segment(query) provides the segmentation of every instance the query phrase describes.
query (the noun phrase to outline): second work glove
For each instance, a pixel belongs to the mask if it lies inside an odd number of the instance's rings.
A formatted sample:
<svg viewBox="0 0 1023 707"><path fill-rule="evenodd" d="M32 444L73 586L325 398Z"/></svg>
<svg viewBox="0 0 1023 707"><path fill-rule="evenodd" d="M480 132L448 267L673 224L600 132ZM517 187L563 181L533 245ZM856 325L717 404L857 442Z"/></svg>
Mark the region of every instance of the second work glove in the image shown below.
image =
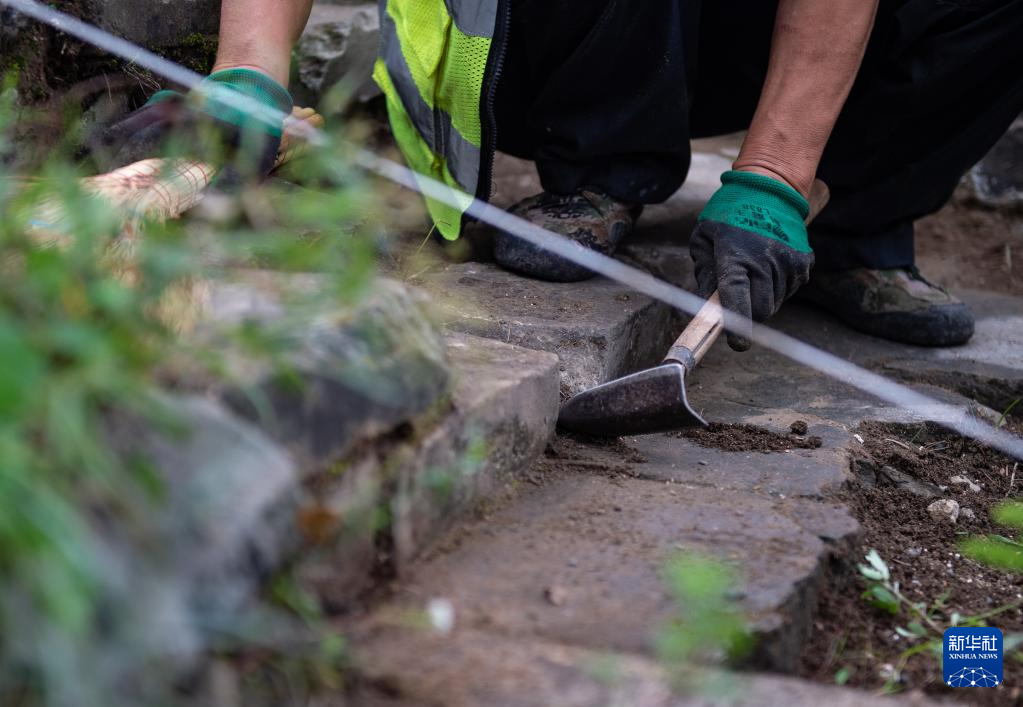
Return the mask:
<svg viewBox="0 0 1023 707"><path fill-rule="evenodd" d="M814 259L804 222L810 210L807 200L786 184L762 175L747 172L731 171L722 175L722 185L703 210L690 240L690 253L694 261L699 296L706 298L718 289L722 306L746 319L740 327L732 327L728 332L728 344L734 351L745 351L750 347L751 321L763 321L776 312L783 302L808 280Z"/></svg>
<svg viewBox="0 0 1023 707"><path fill-rule="evenodd" d="M294 104L288 90L262 72L238 68L214 72L202 82L202 90L183 95L173 91L159 91L143 106L103 132L93 146L93 152L106 161L106 167L120 166L148 158L162 156L169 147L187 156L220 163L226 167L231 179L265 177L273 167L283 132L283 119L273 115L289 115ZM245 97L239 104L237 96Z"/></svg>

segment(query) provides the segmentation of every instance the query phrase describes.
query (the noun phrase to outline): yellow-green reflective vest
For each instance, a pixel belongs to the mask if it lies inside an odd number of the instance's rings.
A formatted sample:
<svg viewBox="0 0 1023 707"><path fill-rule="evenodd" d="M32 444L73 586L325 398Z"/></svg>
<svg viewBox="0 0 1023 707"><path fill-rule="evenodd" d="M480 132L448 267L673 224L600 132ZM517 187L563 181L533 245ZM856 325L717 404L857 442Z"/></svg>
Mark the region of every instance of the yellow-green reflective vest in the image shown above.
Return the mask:
<svg viewBox="0 0 1023 707"><path fill-rule="evenodd" d="M495 141L491 108L493 86L500 69L500 44L506 24L508 0L381 0L381 50L372 75L385 95L393 136L411 169L426 175L468 194L488 199ZM446 239L456 240L469 199L459 196L457 209L427 198L427 207L439 231Z"/></svg>

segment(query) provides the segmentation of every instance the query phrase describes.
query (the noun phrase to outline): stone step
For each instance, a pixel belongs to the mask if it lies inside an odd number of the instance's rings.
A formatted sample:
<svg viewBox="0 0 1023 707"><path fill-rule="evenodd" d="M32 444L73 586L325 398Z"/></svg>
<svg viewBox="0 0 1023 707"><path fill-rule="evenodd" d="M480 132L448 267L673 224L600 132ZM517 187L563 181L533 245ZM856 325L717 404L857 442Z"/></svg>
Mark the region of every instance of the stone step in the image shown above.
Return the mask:
<svg viewBox="0 0 1023 707"><path fill-rule="evenodd" d="M683 327L682 317L669 307L622 285L598 278L578 283L549 283L523 278L487 263L462 263L422 275L417 282L430 294L441 309L447 328L556 354L560 361L561 393L567 396L659 361Z"/></svg>
<svg viewBox="0 0 1023 707"><path fill-rule="evenodd" d="M341 481L323 480L310 507L329 520L332 532L316 546L305 552L295 571L301 583L332 609L344 608L373 583L375 569L384 561L400 575L423 546L463 516L508 485L517 483L522 471L541 454L554 430L559 402L556 356L473 336L455 333L447 337L448 358L457 379L450 408L432 426L406 440L391 440L373 449L362 449L341 472ZM386 556L381 555L381 531L375 519L379 509L386 509L390 520L384 545ZM352 486L367 490L361 494L348 490Z"/></svg>
<svg viewBox="0 0 1023 707"><path fill-rule="evenodd" d="M541 486L480 521L461 527L438 541L437 549L409 572L396 601L409 609L434 596L451 600L461 625L493 631L503 636L528 636L601 650L649 654L656 631L671 617L675 607L663 584L661 573L668 558L683 549L717 556L734 565L742 577L740 603L760 636L758 663L778 670L791 670L810 625L811 611L823 578L822 567L833 553L846 551L859 526L839 507L797 494L787 497L756 481L756 462L745 455L718 453L715 471L725 481L719 485L706 477L692 481L685 470L708 458L707 451L681 439L663 437L656 442L665 457L652 456L644 463L588 453L589 447L576 444L567 458L545 458L532 475ZM831 467L818 473L835 481L845 473L845 461L830 457L817 462ZM566 597L558 607L545 599L544 590L558 586ZM745 489L728 477L733 469L746 476ZM811 496L819 490L809 484Z"/></svg>
<svg viewBox="0 0 1023 707"><path fill-rule="evenodd" d="M245 388L191 382L192 393L166 399L167 413L179 423L166 431L127 417L111 420L111 440L127 453L147 459L166 483L166 502L150 512L154 537L143 542L110 532L117 567L160 590L132 598L141 606L125 616L171 617L174 629L160 632L184 670L193 666L212 637L202 627L230 625L260 593L268 577L286 565L295 567L298 582L317 593L326 608L342 608L370 586L378 569L401 570L423 545L458 517L509 485L541 454L554 430L559 401L557 356L456 332L445 336L434 328L420 296L397 284L385 282L356 308L322 313L300 327L285 354L303 385L283 385L273 369L242 357L228 357ZM218 325L243 321L272 330L280 315L278 277L255 284L251 281L214 285L211 296L213 314L196 336L218 336ZM167 550L157 558L150 549L155 545Z"/></svg>
<svg viewBox="0 0 1023 707"><path fill-rule="evenodd" d="M458 627L451 634L403 625L393 617L388 621L381 621L350 636L360 649L355 665L361 679L351 704L379 707L418 707L428 705L451 707L588 707L623 704L632 707L854 707L926 707L937 704L917 694L884 698L858 690L817 684L791 678L757 673L721 673L708 670L702 692L686 695L672 689L666 671L658 664L641 656L617 654L524 637L498 636L489 631Z"/></svg>

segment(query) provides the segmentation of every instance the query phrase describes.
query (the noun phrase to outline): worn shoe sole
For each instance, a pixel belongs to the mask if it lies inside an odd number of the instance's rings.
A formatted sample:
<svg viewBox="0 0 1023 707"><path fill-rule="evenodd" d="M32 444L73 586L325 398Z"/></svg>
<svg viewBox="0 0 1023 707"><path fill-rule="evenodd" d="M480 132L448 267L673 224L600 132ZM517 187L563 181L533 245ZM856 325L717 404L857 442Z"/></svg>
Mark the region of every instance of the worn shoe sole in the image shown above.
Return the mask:
<svg viewBox="0 0 1023 707"><path fill-rule="evenodd" d="M536 279L554 282L574 282L583 281L594 277L595 273L585 268L516 237L503 232L496 232L494 239L494 258L499 265L508 270ZM611 233L605 254L612 255L623 238L631 229L624 224L619 224Z"/></svg>

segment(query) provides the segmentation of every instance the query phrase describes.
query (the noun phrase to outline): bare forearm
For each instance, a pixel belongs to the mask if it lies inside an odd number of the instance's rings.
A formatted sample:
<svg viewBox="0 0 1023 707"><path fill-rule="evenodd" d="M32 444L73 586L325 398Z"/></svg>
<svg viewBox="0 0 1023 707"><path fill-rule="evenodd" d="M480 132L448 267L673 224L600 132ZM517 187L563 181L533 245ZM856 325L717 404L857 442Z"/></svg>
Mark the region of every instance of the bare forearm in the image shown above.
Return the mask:
<svg viewBox="0 0 1023 707"><path fill-rule="evenodd" d="M756 113L735 165L736 169L755 172L785 181L804 195L808 195L826 144L859 69L876 14L877 0L780 0L774 32L769 68Z"/></svg>
<svg viewBox="0 0 1023 707"><path fill-rule="evenodd" d="M282 85L287 86L292 46L300 35L308 19L312 0L222 0L221 8L220 39L215 70L234 68L249 68L262 71Z"/></svg>

